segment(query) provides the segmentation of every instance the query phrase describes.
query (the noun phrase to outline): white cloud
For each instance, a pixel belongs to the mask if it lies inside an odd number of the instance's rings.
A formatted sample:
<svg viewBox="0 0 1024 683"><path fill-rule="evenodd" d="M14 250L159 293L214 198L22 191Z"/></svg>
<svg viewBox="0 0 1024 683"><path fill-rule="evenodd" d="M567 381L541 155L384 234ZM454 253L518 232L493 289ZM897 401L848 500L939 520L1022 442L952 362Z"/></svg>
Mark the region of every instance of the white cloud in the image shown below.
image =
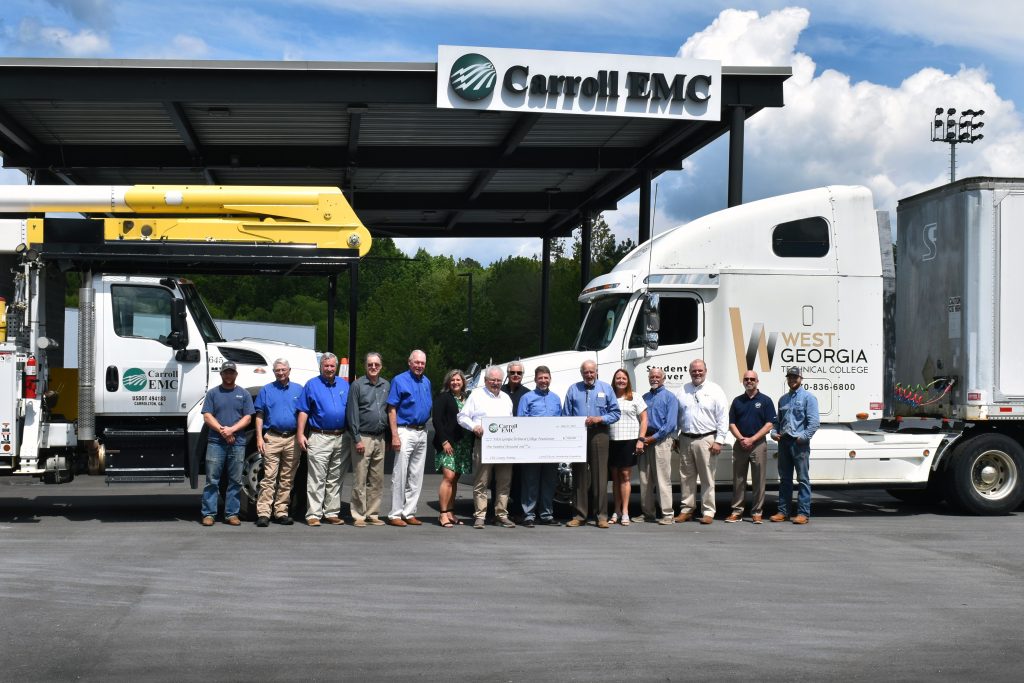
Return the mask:
<svg viewBox="0 0 1024 683"><path fill-rule="evenodd" d="M985 139L974 145L957 145L958 178L974 175L1020 175L1024 164L1024 127L1012 102L1000 97L983 69L963 66L953 74L929 67L908 75L898 86L890 87L866 81L854 82L845 74L829 69L818 74L812 58L795 50L801 32L807 27L810 15L802 8L787 8L764 15L727 9L706 29L689 38L680 49L681 57L716 58L730 65L792 65L794 75L785 83L785 108L762 110L747 123L744 200L748 200L829 184L864 184L873 191L877 208L894 211L898 199L948 181L948 145L930 142L929 131L936 107L985 109ZM717 174L716 182L724 182L725 171L720 144L715 144L693 160L706 163L701 175ZM673 192L667 208L680 219L696 218L693 208L708 209L707 203ZM678 187L683 181L675 176L667 182Z"/></svg>
<svg viewBox="0 0 1024 683"><path fill-rule="evenodd" d="M175 59L182 60L205 59L210 57L210 49L208 44L200 37L184 34L178 34L172 37L169 44L166 48L140 53L137 57L157 59Z"/></svg>
<svg viewBox="0 0 1024 683"><path fill-rule="evenodd" d="M30 54L42 53L48 55L78 57L89 57L108 53L111 47L108 38L88 28L75 32L63 26L44 25L31 18L25 18L20 22L15 40L15 48Z"/></svg>
<svg viewBox="0 0 1024 683"><path fill-rule="evenodd" d="M414 257L420 248L424 249L432 255L452 255L456 258L471 258L485 265L499 259L511 256L520 256L530 258L541 255L542 243L540 239L530 238L482 238L454 240L450 238L397 238L393 241L399 249L409 257Z"/></svg>

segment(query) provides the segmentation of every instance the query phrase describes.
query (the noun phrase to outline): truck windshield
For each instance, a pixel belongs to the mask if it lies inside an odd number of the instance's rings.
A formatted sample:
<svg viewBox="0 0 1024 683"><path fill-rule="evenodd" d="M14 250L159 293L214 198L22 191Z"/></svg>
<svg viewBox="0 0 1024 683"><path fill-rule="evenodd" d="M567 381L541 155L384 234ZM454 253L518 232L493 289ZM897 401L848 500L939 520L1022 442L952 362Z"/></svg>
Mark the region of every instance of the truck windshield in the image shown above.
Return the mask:
<svg viewBox="0 0 1024 683"><path fill-rule="evenodd" d="M208 344L214 342L221 342L225 341L222 337L213 319L194 286L189 283L179 283L179 287L188 308L204 340Z"/></svg>
<svg viewBox="0 0 1024 683"><path fill-rule="evenodd" d="M577 351L587 351L602 350L610 344L626 308L630 295L624 294L603 297L595 300L589 306L579 334L573 348Z"/></svg>

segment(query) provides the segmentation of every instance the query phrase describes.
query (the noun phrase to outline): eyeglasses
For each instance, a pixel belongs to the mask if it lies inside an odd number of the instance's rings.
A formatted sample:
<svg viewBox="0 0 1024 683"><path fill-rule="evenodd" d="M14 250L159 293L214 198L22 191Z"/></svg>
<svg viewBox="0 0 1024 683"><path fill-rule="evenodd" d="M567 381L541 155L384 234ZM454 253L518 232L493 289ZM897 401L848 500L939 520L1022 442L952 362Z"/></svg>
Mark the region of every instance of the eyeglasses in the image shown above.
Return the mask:
<svg viewBox="0 0 1024 683"><path fill-rule="evenodd" d="M523 376L524 372L522 371L516 371L512 370L514 371L510 371L507 373L511 376Z"/></svg>
<svg viewBox="0 0 1024 683"><path fill-rule="evenodd" d="M757 378L743 378L742 382L743 381L745 383L752 382L756 382L758 381Z"/></svg>
<svg viewBox="0 0 1024 683"><path fill-rule="evenodd" d="M381 363L368 363L367 362L366 367L381 367Z"/></svg>

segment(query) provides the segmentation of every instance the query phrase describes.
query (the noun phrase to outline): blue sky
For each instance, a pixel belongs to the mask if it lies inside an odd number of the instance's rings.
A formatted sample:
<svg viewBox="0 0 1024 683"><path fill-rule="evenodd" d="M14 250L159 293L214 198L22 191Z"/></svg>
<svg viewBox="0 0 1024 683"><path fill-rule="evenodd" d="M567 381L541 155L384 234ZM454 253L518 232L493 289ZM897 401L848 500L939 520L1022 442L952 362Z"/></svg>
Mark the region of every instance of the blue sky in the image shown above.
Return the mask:
<svg viewBox="0 0 1024 683"><path fill-rule="evenodd" d="M942 183L948 173L948 147L927 141L928 123L936 106L985 108L985 141L958 149L958 175L1024 175L1024 128L1016 103L1024 101L1024 81L1017 75L1024 61L1024 43L1016 33L1024 18L1024 3L864 0L856 3L763 1L746 3L632 0L628 3L608 0L490 2L486 0L260 0L246 2L185 0L160 3L137 0L4 0L0 9L0 56L46 57L397 61L434 62L437 44L452 44L720 59L726 65L792 65L786 108L759 114L747 127L744 198L748 200L825 184L864 184L873 190L877 208L893 211L899 198ZM726 144L720 140L685 162L684 170L661 176L655 229L663 229L725 206ZM505 254L536 254L541 247L536 240L408 241L400 246L488 259ZM636 198L632 196L606 217L620 235L635 237ZM9 172L0 171L0 182L21 182Z"/></svg>

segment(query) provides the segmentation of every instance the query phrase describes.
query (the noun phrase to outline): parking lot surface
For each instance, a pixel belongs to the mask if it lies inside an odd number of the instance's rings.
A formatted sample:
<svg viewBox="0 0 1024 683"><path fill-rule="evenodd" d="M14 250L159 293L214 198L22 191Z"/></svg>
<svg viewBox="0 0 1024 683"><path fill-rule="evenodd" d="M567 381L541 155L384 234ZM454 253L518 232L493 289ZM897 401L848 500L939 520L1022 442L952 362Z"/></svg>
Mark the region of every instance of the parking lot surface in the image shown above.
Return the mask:
<svg viewBox="0 0 1024 683"><path fill-rule="evenodd" d="M340 527L199 525L199 493L184 487L129 485L106 488L100 478L81 478L60 488L25 480L0 480L0 625L5 635L0 668L4 680L482 680L521 681L679 680L1019 680L1024 657L1024 514L989 518L957 516L944 507L918 507L899 502L882 491L816 492L811 524L697 524L518 529L437 527L436 476L427 476L420 505L424 527ZM465 519L471 515L471 488L462 485L456 510ZM728 491L719 493L720 516L728 511Z"/></svg>

